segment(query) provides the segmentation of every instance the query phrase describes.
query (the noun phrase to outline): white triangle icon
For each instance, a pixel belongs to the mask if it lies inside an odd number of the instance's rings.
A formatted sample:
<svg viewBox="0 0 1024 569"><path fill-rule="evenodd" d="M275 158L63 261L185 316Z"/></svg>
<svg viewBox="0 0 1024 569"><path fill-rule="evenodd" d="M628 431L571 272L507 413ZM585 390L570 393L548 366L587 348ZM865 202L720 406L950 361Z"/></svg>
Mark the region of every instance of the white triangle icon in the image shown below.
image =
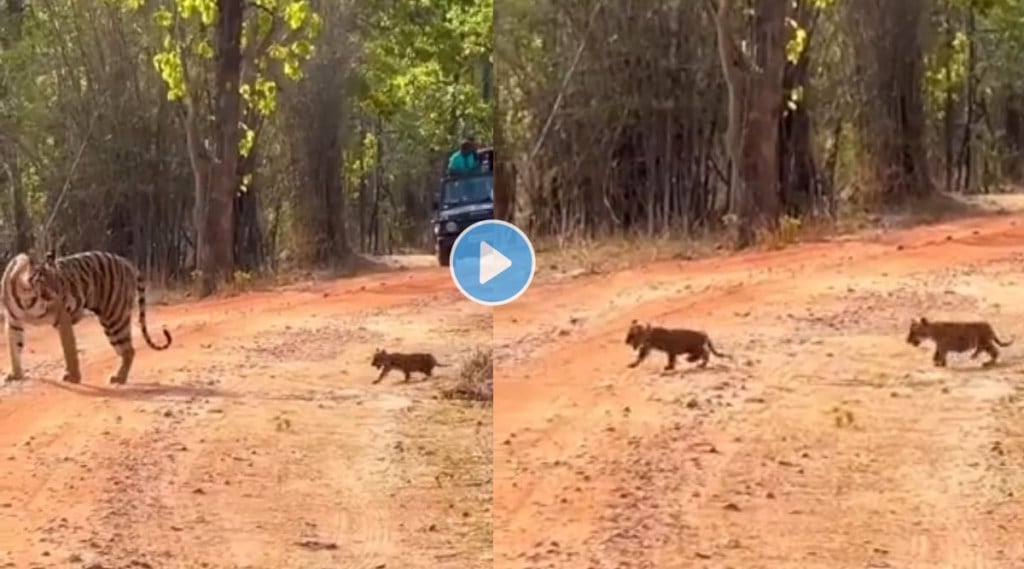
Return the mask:
<svg viewBox="0 0 1024 569"><path fill-rule="evenodd" d="M480 249L479 272L479 284L485 284L512 266L512 261L492 247L486 242L480 242Z"/></svg>

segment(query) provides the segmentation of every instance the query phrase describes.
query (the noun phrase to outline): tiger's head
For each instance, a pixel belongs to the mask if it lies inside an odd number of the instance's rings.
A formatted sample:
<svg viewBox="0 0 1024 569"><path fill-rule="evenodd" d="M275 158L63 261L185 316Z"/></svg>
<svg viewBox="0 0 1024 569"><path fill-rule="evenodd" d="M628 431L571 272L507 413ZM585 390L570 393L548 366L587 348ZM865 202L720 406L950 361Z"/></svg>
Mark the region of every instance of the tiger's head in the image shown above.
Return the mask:
<svg viewBox="0 0 1024 569"><path fill-rule="evenodd" d="M651 328L650 324L642 324L637 320L633 320L629 328L624 342L635 349L645 342Z"/></svg>
<svg viewBox="0 0 1024 569"><path fill-rule="evenodd" d="M912 320L906 342L916 347L920 345L923 340L931 337L932 332L930 323L926 318L922 317L918 320Z"/></svg>
<svg viewBox="0 0 1024 569"><path fill-rule="evenodd" d="M378 348L374 353L371 363L371 366L378 369L384 366L387 361L388 355L386 351Z"/></svg>
<svg viewBox="0 0 1024 569"><path fill-rule="evenodd" d="M29 285L35 290L42 300L49 302L60 296L62 287L58 269L56 263L56 256L54 251L50 249L47 253L44 260L39 263L33 263L28 280Z"/></svg>

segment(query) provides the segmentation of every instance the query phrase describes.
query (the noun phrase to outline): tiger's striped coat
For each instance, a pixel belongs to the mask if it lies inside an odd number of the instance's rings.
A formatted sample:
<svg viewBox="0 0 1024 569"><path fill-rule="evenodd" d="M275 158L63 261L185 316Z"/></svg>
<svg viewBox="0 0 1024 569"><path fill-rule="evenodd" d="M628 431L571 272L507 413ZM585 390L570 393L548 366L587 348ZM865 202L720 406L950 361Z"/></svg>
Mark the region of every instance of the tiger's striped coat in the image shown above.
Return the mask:
<svg viewBox="0 0 1024 569"><path fill-rule="evenodd" d="M11 367L7 381L24 379L21 355L24 345L24 326L59 325L58 302L63 302L72 326L82 319L86 310L96 314L110 343L120 357L120 366L110 378L111 383L122 384L126 382L135 354L131 333L132 302L138 297L140 327L146 343L156 351L170 347L173 338L167 330L162 330L166 341L162 346L154 343L148 332L145 315L145 281L131 262L120 256L106 252L90 251L59 258L49 254L43 263L34 263L27 254L19 254L7 265L0 282ZM77 382L81 380L68 355L68 349L65 345L66 381ZM73 331L68 332L72 345L73 352Z"/></svg>

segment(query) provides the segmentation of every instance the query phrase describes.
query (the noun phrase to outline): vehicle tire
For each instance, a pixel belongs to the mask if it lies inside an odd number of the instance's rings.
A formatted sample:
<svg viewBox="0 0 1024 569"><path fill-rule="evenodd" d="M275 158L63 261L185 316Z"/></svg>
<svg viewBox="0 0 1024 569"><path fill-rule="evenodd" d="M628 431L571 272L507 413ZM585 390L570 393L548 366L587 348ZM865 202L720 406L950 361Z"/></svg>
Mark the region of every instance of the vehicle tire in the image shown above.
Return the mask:
<svg viewBox="0 0 1024 569"><path fill-rule="evenodd" d="M452 250L452 246L449 244L445 244L439 243L437 247L437 255L438 261L440 266L444 267L448 267L450 264L450 258Z"/></svg>

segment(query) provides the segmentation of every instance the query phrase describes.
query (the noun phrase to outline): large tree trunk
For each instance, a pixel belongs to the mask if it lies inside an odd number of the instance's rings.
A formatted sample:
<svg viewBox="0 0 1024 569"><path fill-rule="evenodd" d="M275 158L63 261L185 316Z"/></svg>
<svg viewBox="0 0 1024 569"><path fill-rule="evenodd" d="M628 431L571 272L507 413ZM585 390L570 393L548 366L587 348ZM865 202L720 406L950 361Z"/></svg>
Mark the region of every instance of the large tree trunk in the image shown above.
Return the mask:
<svg viewBox="0 0 1024 569"><path fill-rule="evenodd" d="M206 194L205 218L196 221L206 230L198 248L198 265L202 276L201 295L213 293L221 279L229 278L234 256L235 196L239 189L237 176L239 156L241 105L239 86L242 59L241 48L241 36L244 11L242 0L219 0L216 34L217 53L215 130L216 146L215 158Z"/></svg>
<svg viewBox="0 0 1024 569"><path fill-rule="evenodd" d="M778 222L781 205L779 188L778 129L783 101L783 77L785 60L787 0L756 0L754 10L756 14L753 28L755 61L750 62L738 48L732 25L733 0L719 0L715 18L718 37L719 54L729 93L729 124L726 136L731 163L731 211L738 219L737 248L744 248L753 244L759 232L773 229Z"/></svg>

